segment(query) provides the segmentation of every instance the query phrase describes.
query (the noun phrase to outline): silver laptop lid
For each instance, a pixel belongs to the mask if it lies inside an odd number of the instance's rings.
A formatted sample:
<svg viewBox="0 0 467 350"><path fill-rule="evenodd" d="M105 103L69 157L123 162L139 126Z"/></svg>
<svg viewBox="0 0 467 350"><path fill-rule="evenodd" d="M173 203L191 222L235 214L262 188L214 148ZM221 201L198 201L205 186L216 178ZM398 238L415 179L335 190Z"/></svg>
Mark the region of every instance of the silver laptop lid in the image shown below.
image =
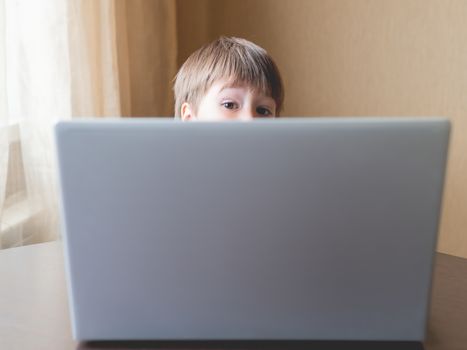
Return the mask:
<svg viewBox="0 0 467 350"><path fill-rule="evenodd" d="M422 340L424 336L434 251L436 243L450 122L442 119L351 119L325 118L264 120L247 123L184 123L171 120L149 120L79 121L59 123L56 128L62 199L63 229L74 335L80 340L131 339L257 339Z"/></svg>

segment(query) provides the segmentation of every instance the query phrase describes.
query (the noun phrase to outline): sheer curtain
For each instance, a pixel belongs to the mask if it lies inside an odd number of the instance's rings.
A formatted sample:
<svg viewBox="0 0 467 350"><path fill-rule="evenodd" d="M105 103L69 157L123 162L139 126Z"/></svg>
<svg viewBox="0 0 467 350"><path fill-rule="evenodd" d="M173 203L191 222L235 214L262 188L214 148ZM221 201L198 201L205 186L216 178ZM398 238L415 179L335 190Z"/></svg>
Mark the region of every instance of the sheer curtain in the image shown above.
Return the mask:
<svg viewBox="0 0 467 350"><path fill-rule="evenodd" d="M131 53L128 49L127 34L121 30L126 21L125 8L136 3L142 14L156 4L163 10L154 14L154 22L160 15L168 29L155 34L164 37L174 34L175 23L166 22L167 12L176 11L170 0L153 1L95 0L0 0L0 249L56 239L59 235L59 220L57 208L57 184L53 135L53 125L56 121L85 116L117 117L131 114L132 109L131 92L133 84L128 66ZM174 72L174 66L170 69L163 67L158 71L152 71L152 75L160 78L163 84L170 85L170 77ZM160 54L175 57L173 50L168 53L160 46Z"/></svg>

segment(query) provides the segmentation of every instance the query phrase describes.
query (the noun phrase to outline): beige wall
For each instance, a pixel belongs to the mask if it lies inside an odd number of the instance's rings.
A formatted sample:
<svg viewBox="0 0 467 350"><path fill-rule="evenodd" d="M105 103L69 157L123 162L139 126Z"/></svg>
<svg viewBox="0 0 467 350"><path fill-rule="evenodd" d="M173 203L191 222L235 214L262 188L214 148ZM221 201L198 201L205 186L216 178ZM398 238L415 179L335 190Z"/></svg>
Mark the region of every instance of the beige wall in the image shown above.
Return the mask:
<svg viewBox="0 0 467 350"><path fill-rule="evenodd" d="M202 44L221 35L231 35L245 37L266 48L276 60L282 72L286 88L285 115L305 116L448 116L453 123L453 128L439 244L439 251L467 257L467 137L467 14L467 0L294 0L288 1L274 0L238 1L203 0L199 1L177 0L178 59L179 63Z"/></svg>

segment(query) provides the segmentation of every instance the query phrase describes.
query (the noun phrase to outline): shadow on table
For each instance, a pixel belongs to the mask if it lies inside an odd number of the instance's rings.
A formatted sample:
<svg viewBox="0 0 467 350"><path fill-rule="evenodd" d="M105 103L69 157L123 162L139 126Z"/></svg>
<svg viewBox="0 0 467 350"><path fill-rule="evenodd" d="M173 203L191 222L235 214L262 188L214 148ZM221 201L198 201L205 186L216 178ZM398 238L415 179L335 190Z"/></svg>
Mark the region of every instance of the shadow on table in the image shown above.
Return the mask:
<svg viewBox="0 0 467 350"><path fill-rule="evenodd" d="M359 341L100 341L98 342L86 342L80 343L77 349L81 350L90 349L115 349L154 349L189 350L187 349L199 350L203 349L210 350L302 350L383 350L424 350L422 343L416 342L381 342L367 341L363 342Z"/></svg>

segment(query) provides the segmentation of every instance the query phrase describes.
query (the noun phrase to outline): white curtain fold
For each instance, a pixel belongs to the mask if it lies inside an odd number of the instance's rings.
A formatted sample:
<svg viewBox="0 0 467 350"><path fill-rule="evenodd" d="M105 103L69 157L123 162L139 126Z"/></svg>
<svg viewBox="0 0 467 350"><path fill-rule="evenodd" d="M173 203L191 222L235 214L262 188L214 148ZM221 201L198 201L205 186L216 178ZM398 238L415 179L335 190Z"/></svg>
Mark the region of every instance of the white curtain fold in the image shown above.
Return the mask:
<svg viewBox="0 0 467 350"><path fill-rule="evenodd" d="M69 59L70 65L72 113L74 117L105 116L121 116L119 73L117 51L117 32L116 5L114 0L103 0L95 1L91 0L77 1L68 1L68 34L70 58Z"/></svg>
<svg viewBox="0 0 467 350"><path fill-rule="evenodd" d="M116 40L115 5L113 0L91 1L61 0L31 1L0 0L0 245L1 249L56 239L59 235L59 222L57 206L57 179L53 135L53 126L56 121L82 116L120 116L120 108Z"/></svg>
<svg viewBox="0 0 467 350"><path fill-rule="evenodd" d="M66 119L71 117L70 71L67 33L67 3L59 0L42 2L26 1L7 1L2 1L2 54L1 61L4 72L1 123L4 136L0 147L3 154L1 173L2 177L0 194L3 198L0 214L0 241L3 248L48 240L57 237L58 227L56 184L56 176L53 165L52 124L59 119Z"/></svg>

